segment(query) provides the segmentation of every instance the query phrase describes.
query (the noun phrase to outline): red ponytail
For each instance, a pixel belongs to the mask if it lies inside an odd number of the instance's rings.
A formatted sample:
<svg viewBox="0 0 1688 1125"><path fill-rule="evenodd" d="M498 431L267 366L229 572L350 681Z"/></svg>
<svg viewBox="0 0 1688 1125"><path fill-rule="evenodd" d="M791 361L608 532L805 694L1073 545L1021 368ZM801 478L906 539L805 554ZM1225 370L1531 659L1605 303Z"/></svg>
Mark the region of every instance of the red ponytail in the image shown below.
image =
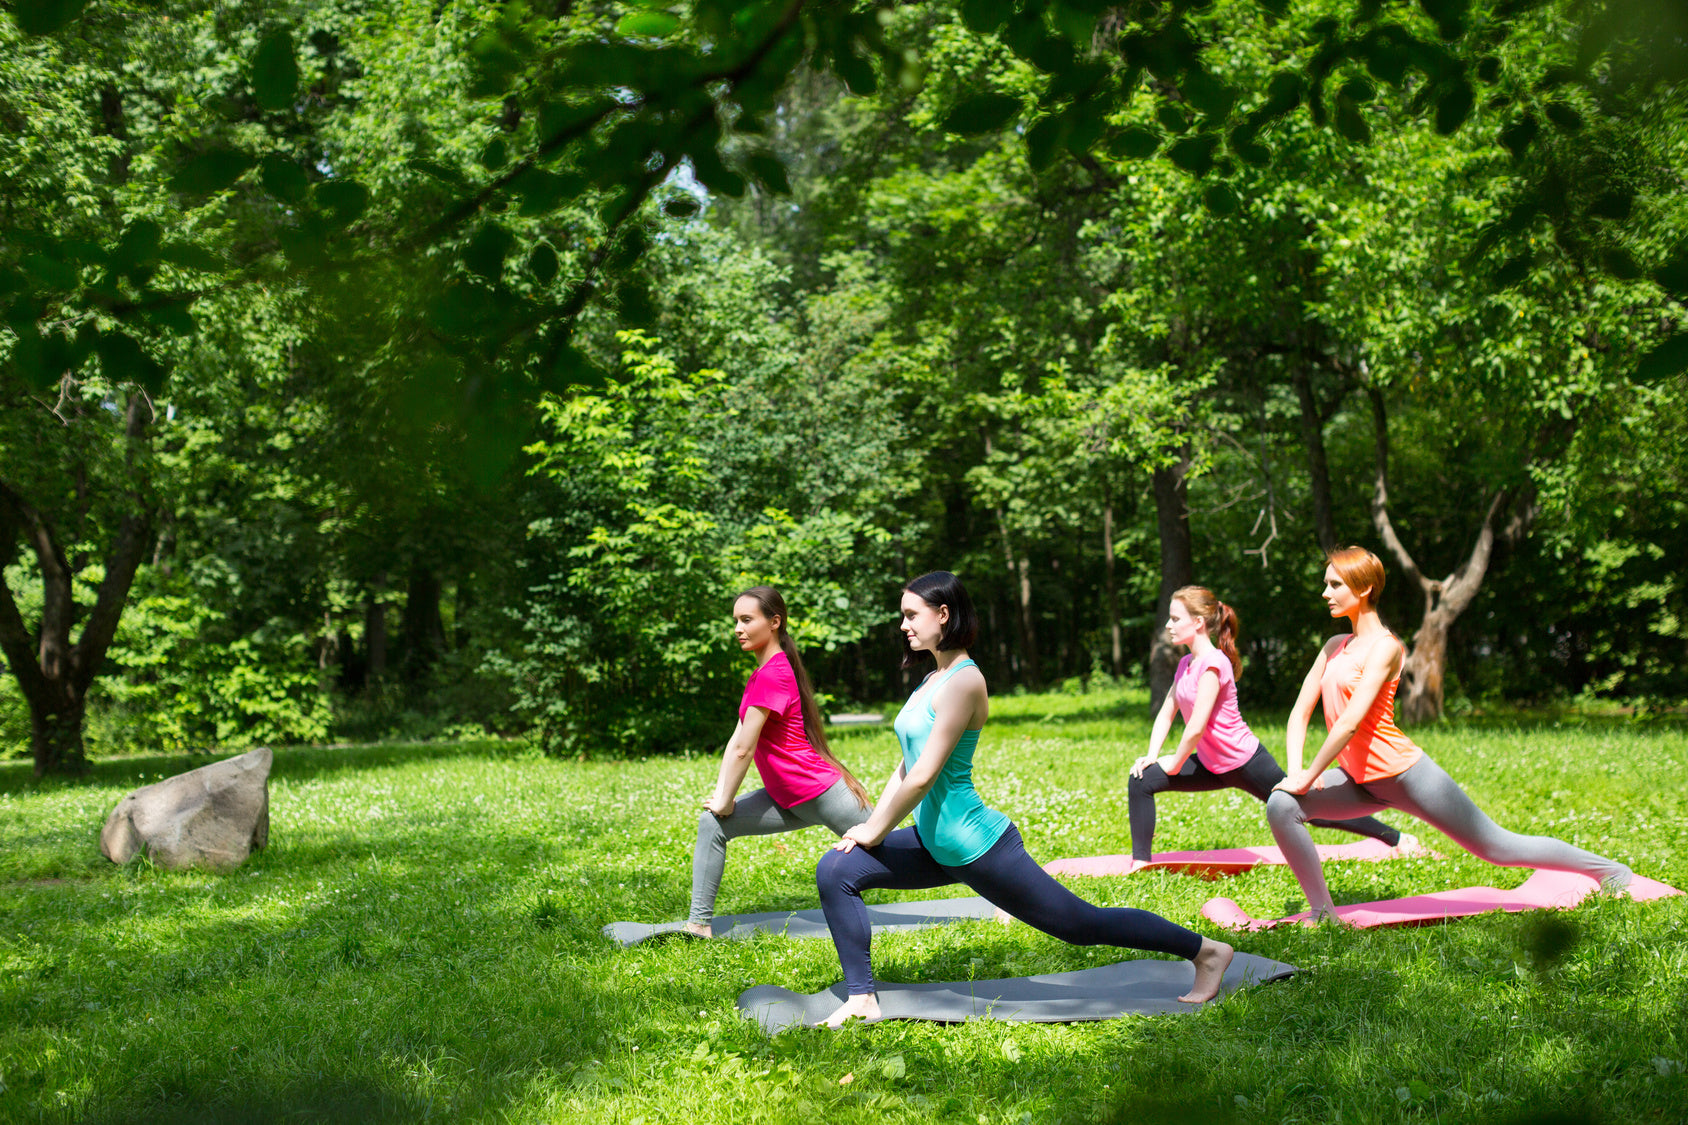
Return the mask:
<svg viewBox="0 0 1688 1125"><path fill-rule="evenodd" d="M1239 619L1234 609L1219 600L1209 589L1199 586L1186 586L1174 592L1172 598L1182 602L1191 614L1205 621L1210 639L1228 659L1232 666L1235 679L1241 677L1242 663L1237 645Z"/></svg>

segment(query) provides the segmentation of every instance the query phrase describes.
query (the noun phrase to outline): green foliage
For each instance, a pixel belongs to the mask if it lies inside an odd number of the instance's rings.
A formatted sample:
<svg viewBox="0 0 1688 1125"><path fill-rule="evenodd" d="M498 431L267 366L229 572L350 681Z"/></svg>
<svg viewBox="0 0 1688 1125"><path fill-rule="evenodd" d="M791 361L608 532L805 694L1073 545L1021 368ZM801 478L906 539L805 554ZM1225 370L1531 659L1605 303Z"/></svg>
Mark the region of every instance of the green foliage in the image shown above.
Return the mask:
<svg viewBox="0 0 1688 1125"><path fill-rule="evenodd" d="M489 669L516 684L516 709L534 722L547 749L570 752L607 748L636 752L706 749L726 736L746 670L730 635L730 598L739 589L765 582L780 586L792 608L791 628L801 647L825 651L854 640L886 610L872 602L873 577L841 562L873 555L891 536L854 514L817 505L799 517L778 507L752 512L719 503L723 483L702 455L706 432L719 424L725 375L709 369L682 377L651 336L622 332L624 374L598 393L542 402L546 435L527 450L535 459L533 473L550 485L541 503L565 502L563 512L529 524L528 603L514 616L522 623L522 647L489 655Z"/></svg>
<svg viewBox="0 0 1688 1125"><path fill-rule="evenodd" d="M496 1118L514 1123L632 1119L755 1122L1093 1121L1281 1121L1505 1118L1514 1108L1610 1121L1670 1120L1683 1094L1684 899L1591 901L1573 911L1471 918L1445 926L1364 931L1296 930L1237 938L1243 948L1301 966L1303 974L1193 1013L1065 1025L885 1023L834 1034L764 1035L732 1006L740 990L768 982L813 993L840 979L831 942L780 938L613 949L597 931L608 920L680 917L700 795L714 779L714 756L610 763L563 761L488 743L281 750L271 780L271 846L229 875L112 866L97 855L95 827L124 792L203 761L162 756L103 762L79 785L30 783L24 763L0 763L0 1118L92 1121L278 1119L345 1121ZM1567 716L1564 722L1456 723L1426 734L1428 749L1505 826L1571 838L1676 886L1688 881L1688 810L1679 779L1688 759L1680 722L1647 727ZM1149 733L1142 692L996 696L976 761L980 792L1015 819L1037 859L1122 852L1129 840L1121 770ZM894 982L956 981L1079 970L1137 954L1069 946L1025 927L985 922L879 936L875 970ZM814 864L828 838L820 830L735 841L721 894L723 912L814 908ZM1275 913L1299 892L1281 867L1213 884L1170 874L1070 881L1074 891L1103 905L1134 905L1202 929L1199 906L1216 892ZM1526 873L1492 867L1433 837L1442 858L1330 866L1339 899L1372 899L1477 884L1515 886ZM1170 850L1266 841L1259 803L1235 792L1163 797L1157 842ZM838 753L863 773L889 766L898 752L887 730L835 730Z"/></svg>

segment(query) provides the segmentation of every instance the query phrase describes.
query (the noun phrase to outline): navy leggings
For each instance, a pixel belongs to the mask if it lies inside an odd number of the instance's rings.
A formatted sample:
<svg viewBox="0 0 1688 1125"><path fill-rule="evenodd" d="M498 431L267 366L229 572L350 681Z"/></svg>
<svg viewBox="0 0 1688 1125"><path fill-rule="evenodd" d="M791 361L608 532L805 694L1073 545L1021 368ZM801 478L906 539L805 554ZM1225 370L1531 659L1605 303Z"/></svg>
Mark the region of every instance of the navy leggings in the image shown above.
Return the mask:
<svg viewBox="0 0 1688 1125"><path fill-rule="evenodd" d="M1012 825L982 857L957 868L938 863L922 844L914 828L892 831L881 845L871 848L857 847L848 852L827 850L818 866L816 876L822 906L842 966L850 996L876 992L870 961L871 925L860 893L869 888L919 889L963 883L1000 908L1037 929L1075 945L1113 945L1174 954L1192 960L1202 948L1203 936L1147 911L1135 908L1102 908L1084 901L1055 880L1026 852L1018 828Z"/></svg>
<svg viewBox="0 0 1688 1125"><path fill-rule="evenodd" d="M1250 760L1222 774L1209 771L1193 753L1175 775L1167 775L1158 762L1145 767L1142 776L1130 776L1128 783L1128 807L1133 859L1145 862L1152 860L1152 842L1156 821L1156 795L1161 792L1202 792L1230 788L1241 789L1262 802L1267 801L1273 789L1286 775L1272 755L1259 744ZM1376 839L1393 848L1400 840L1400 831L1374 817L1366 816L1344 820L1321 819L1308 821L1316 826L1337 829Z"/></svg>

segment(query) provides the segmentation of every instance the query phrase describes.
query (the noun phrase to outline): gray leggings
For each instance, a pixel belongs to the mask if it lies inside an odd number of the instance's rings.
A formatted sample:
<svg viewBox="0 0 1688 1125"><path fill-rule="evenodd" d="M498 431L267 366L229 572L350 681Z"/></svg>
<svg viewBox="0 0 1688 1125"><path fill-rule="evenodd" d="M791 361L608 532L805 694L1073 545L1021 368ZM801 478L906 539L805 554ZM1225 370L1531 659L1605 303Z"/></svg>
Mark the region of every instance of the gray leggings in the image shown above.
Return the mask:
<svg viewBox="0 0 1688 1125"><path fill-rule="evenodd" d="M1471 853L1495 865L1573 871L1603 882L1611 878L1626 880L1630 872L1625 865L1546 836L1525 836L1506 830L1489 818L1427 754L1397 776L1360 784L1340 768L1323 773L1324 786L1299 797L1277 790L1268 799L1267 812L1270 828L1315 914L1334 909L1316 850L1306 826L1310 820L1348 819L1395 807L1435 827Z"/></svg>
<svg viewBox="0 0 1688 1125"><path fill-rule="evenodd" d="M775 834L823 824L838 836L869 817L871 810L863 807L842 778L817 797L789 808L782 808L761 788L736 801L733 813L723 819L705 808L700 817L693 861L692 896L689 921L702 925L712 921L714 906L725 867L727 841L736 837Z"/></svg>

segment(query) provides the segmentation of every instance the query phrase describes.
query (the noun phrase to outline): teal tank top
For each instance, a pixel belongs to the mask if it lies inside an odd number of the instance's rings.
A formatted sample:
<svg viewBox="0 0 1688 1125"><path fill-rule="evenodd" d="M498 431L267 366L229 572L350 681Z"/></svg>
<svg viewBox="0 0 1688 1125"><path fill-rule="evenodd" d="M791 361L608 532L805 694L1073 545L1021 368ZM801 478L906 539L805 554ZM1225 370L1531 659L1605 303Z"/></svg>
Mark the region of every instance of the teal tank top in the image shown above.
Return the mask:
<svg viewBox="0 0 1688 1125"><path fill-rule="evenodd" d="M915 827L923 846L941 864L954 868L973 862L991 848L1011 825L1009 817L984 805L972 782L972 761L980 730L967 730L961 736L932 787L915 809ZM902 749L905 771L912 771L935 725L936 715L929 701L942 684L964 667L977 665L970 659L964 659L931 683L918 688L899 713L893 725Z"/></svg>

